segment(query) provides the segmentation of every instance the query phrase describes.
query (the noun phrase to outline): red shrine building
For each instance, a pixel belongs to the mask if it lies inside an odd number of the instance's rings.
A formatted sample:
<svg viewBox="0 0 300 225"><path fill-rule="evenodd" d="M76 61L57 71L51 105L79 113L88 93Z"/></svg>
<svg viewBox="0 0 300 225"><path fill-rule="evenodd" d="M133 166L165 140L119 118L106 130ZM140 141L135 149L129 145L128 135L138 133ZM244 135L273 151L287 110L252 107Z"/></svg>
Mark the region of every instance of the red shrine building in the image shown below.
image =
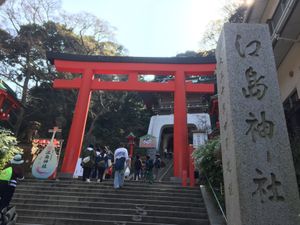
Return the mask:
<svg viewBox="0 0 300 225"><path fill-rule="evenodd" d="M16 96L16 95L8 85L2 80L0 80L0 121L7 121L10 119L11 113L15 110L19 109L21 106L21 105Z"/></svg>
<svg viewBox="0 0 300 225"><path fill-rule="evenodd" d="M173 100L174 126L173 133L174 177L181 177L185 174L189 175L190 154L188 146L187 107L187 95L199 93L208 94L212 94L216 91L214 83L196 83L190 82L190 77L213 76L215 69L215 61L214 57L182 57L160 58L138 57L100 56L75 55L49 52L47 55L48 60L55 66L58 72L68 72L78 74L82 77L71 80L55 79L53 86L56 89L78 89L78 95L71 127L64 156L61 173L68 176L72 175L75 169L77 161L80 155L92 91L102 90L103 91L125 91L148 92L171 93ZM165 76L173 76L174 79L163 82L144 82L140 77L149 74ZM97 74L112 76L117 74L127 77L118 82L107 81L95 78Z"/></svg>

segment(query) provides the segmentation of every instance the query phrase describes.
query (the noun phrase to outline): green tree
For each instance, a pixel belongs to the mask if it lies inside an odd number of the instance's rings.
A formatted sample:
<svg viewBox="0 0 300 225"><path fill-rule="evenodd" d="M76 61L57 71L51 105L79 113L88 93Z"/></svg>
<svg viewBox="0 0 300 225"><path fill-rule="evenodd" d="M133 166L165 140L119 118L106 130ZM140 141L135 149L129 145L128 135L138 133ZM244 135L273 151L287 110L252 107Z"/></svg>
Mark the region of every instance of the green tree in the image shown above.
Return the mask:
<svg viewBox="0 0 300 225"><path fill-rule="evenodd" d="M101 145L109 145L112 149L117 148L120 142L127 142L126 137L131 131L138 137L144 135L147 131L148 125L151 115L153 115L152 111L145 108L144 103L140 95L134 92L115 92L114 95L110 95L104 96L110 99L110 103L109 110L100 117L97 120L95 125L96 127L93 132L93 136L97 138L95 141Z"/></svg>
<svg viewBox="0 0 300 225"><path fill-rule="evenodd" d="M15 133L18 134L24 120L29 116L26 112L32 113L29 104L38 99L31 100L35 97L30 95L30 88L37 87L42 83L46 83L50 84L56 77L67 78L72 78L77 75L63 74L58 74L46 59L45 51L52 51L81 54L121 55L125 51L124 47L112 41L113 39L113 33L109 25L105 22L88 13L69 15L61 13L61 1L57 0L26 0L22 1L18 0L13 0L5 3L0 9L0 16L3 22L1 25L2 29L0 31L1 35L0 54L1 61L0 68L0 74L8 80L15 83L19 87L22 105L24 106L20 111L16 125L14 128ZM53 22L56 18L62 23ZM73 21L72 25L69 21Z"/></svg>
<svg viewBox="0 0 300 225"><path fill-rule="evenodd" d="M226 2L222 9L223 17L220 19L213 20L208 23L206 27L206 31L202 36L202 38L200 42L200 52L213 52L216 47L222 28L224 24L225 23L229 22L230 23L243 23L244 13L246 9L245 2L243 1L229 0L231 1Z"/></svg>
<svg viewBox="0 0 300 225"><path fill-rule="evenodd" d="M5 165L12 159L14 155L18 153L22 153L23 151L21 148L17 147L17 141L16 137L14 137L12 132L8 130L4 129L0 127L0 170L2 170Z"/></svg>

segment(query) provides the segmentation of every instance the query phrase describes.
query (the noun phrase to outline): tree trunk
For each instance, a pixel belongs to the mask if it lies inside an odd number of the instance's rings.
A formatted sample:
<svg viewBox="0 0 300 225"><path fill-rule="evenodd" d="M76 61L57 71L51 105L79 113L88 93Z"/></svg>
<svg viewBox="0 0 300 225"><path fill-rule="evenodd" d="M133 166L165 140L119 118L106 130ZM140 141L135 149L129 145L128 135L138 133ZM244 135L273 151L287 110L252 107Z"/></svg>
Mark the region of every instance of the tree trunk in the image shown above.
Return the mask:
<svg viewBox="0 0 300 225"><path fill-rule="evenodd" d="M24 118L25 112L24 106L25 108L27 103L28 90L28 86L30 78L30 70L28 67L28 71L25 77L22 93L22 97L21 101L22 107L20 109L17 120L15 127L15 135L18 136L20 131L21 126Z"/></svg>
<svg viewBox="0 0 300 225"><path fill-rule="evenodd" d="M103 114L103 112L99 112L95 117L92 122L87 132L84 137L84 145L83 147L87 146L87 145L92 143L90 143L92 138L92 133L95 127L96 122L99 117Z"/></svg>

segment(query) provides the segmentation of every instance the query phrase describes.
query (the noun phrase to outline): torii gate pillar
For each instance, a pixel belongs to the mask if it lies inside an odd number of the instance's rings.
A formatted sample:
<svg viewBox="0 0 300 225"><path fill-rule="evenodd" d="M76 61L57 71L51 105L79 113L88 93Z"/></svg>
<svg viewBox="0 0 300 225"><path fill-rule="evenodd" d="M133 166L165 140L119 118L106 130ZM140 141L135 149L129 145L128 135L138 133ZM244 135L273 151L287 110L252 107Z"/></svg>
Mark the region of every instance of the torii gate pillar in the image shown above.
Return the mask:
<svg viewBox="0 0 300 225"><path fill-rule="evenodd" d="M94 75L91 70L87 69L83 72L82 79L76 104L72 122L71 126L68 140L66 148L65 156L63 162L62 169L61 167L61 172L67 174L74 173L74 162L76 162L80 156L81 151L81 146L82 146L88 111L90 103L91 93L91 87Z"/></svg>

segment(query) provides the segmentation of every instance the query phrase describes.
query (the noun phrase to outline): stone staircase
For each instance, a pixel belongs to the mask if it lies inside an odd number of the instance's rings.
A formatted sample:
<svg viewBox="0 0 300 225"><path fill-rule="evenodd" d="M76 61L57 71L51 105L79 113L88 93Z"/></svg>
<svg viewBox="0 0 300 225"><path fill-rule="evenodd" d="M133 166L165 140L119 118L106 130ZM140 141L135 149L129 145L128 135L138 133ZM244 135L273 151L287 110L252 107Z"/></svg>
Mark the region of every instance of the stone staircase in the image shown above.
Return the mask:
<svg viewBox="0 0 300 225"><path fill-rule="evenodd" d="M17 224L20 225L78 225L133 225L198 225L210 225L199 187L197 188L182 187L178 184L174 184L167 182L163 182L151 184L145 183L138 181L125 181L125 186L121 189L115 191L112 187L112 180L106 180L102 183L90 182L92 183L85 183L79 180L49 180L41 181L33 179L27 179L18 185L11 205L16 205L18 216Z"/></svg>

